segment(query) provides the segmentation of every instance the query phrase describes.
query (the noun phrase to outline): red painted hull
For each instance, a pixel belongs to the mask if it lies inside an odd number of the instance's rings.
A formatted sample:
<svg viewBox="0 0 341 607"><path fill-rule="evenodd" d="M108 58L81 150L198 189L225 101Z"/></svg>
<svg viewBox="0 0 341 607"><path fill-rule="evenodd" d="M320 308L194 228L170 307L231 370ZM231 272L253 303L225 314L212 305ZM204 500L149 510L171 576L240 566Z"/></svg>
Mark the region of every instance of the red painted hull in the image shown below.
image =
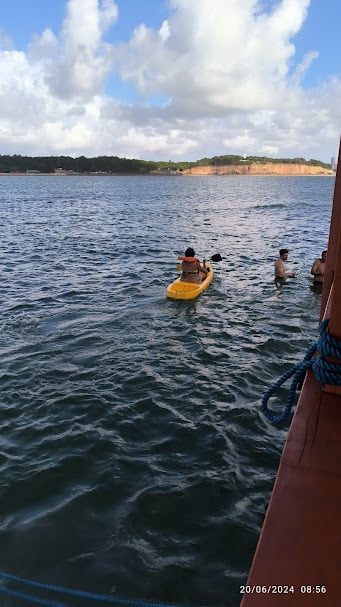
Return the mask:
<svg viewBox="0 0 341 607"><path fill-rule="evenodd" d="M272 606L341 607L341 388L324 385L316 381L312 371L308 370L282 455L272 494L247 582L247 592L242 596L241 607ZM341 157L339 153L329 238L328 251L321 306L321 318L330 317L329 333L341 340Z"/></svg>

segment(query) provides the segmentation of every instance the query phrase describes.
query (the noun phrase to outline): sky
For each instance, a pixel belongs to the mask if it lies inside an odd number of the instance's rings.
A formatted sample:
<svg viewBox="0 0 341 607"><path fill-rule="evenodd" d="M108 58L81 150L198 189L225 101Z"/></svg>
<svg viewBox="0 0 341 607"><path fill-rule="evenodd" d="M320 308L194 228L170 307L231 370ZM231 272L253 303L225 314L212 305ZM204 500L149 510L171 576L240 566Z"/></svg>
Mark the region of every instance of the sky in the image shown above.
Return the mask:
<svg viewBox="0 0 341 607"><path fill-rule="evenodd" d="M115 156L148 160L190 161L227 154L314 159L329 162L338 155L341 119L341 38L338 25L341 20L341 2L335 0L175 0L0 0L0 154L39 156Z"/></svg>

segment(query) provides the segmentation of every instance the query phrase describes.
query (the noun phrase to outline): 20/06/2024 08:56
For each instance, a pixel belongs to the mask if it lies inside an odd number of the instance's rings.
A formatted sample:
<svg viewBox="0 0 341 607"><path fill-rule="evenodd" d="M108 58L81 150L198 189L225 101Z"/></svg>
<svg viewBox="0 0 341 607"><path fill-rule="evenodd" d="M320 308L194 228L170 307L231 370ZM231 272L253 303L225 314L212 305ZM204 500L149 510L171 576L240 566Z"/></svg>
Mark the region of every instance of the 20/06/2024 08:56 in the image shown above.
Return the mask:
<svg viewBox="0 0 341 607"><path fill-rule="evenodd" d="M295 593L295 585L240 585L240 594L284 594ZM298 588L301 594L325 594L327 591L327 587L324 585L302 585Z"/></svg>

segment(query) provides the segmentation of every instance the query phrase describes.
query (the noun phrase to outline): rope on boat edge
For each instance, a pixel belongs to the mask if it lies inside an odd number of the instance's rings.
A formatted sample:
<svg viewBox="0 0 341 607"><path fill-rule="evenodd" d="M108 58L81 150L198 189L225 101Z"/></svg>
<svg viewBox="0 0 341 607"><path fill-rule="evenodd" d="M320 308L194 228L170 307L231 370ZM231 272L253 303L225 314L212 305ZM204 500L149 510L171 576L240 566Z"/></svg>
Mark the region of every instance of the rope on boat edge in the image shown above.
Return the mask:
<svg viewBox="0 0 341 607"><path fill-rule="evenodd" d="M328 362L327 358L333 358L341 361L341 341L329 334L328 330L329 318L321 322L319 329L319 336L317 341L308 348L303 360L290 369L285 373L267 390L263 396L261 404L261 411L270 422L274 424L279 424L285 421L289 414L295 402L295 398L296 390L301 387L305 374L308 369L312 369L317 380L322 384L337 385L341 385L341 364ZM273 413L268 407L268 401L281 386L290 378L292 379L286 404L281 413L277 414Z"/></svg>

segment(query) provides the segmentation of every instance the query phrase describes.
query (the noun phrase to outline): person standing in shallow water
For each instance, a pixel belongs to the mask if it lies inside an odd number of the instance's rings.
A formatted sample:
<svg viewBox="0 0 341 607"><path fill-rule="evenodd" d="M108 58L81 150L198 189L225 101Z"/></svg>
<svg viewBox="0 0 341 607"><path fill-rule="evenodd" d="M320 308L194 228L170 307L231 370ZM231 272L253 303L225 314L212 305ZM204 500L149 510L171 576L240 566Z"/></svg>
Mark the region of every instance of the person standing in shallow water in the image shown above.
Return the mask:
<svg viewBox="0 0 341 607"><path fill-rule="evenodd" d="M178 258L182 263L182 271L180 280L185 282L198 283L202 282L208 273L209 269L205 267L204 262L201 264L199 259L195 257L195 253L194 248L188 247L185 252L185 256L179 256Z"/></svg>
<svg viewBox="0 0 341 607"><path fill-rule="evenodd" d="M316 259L313 264L311 268L311 272L310 272L313 276L313 283L316 284L322 284L324 279L325 266L326 260L327 250L324 250L321 254L321 258Z"/></svg>
<svg viewBox="0 0 341 607"><path fill-rule="evenodd" d="M279 254L279 258L275 262L275 282L280 284L285 282L286 278L296 278L297 274L293 272L289 273L286 270L285 262L286 262L288 258L289 250L285 248L286 249L280 249Z"/></svg>

